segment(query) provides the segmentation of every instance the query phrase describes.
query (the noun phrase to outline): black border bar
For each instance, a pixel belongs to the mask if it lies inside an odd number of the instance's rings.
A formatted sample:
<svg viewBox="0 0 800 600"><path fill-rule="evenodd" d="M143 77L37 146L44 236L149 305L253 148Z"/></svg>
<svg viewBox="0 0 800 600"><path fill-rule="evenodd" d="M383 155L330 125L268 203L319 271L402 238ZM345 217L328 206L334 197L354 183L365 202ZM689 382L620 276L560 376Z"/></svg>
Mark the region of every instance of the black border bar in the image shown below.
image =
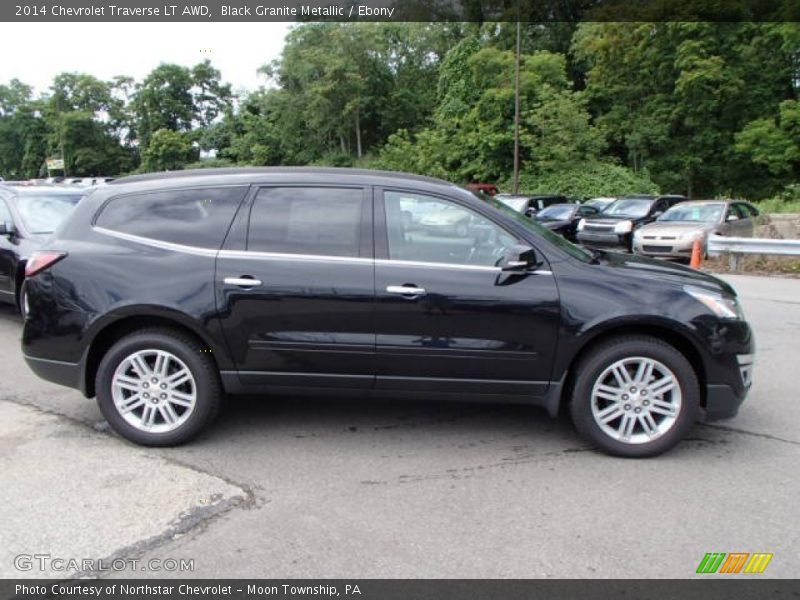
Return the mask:
<svg viewBox="0 0 800 600"><path fill-rule="evenodd" d="M198 0L194 2L182 0L3 0L0 4L0 21L23 22L245 22L337 21L498 22L522 21L526 22L635 21L800 22L800 0L223 0Z"/></svg>
<svg viewBox="0 0 800 600"><path fill-rule="evenodd" d="M752 600L796 598L800 595L798 580L767 579L760 575L736 576L711 575L689 580L518 580L447 580L443 579L413 580L338 579L334 580L250 579L170 579L148 580L138 579L66 580L0 580L0 598L19 600L83 600L93 598L101 600L172 600L176 599L209 600L302 600L332 598L355 600L442 600L452 598L462 600L555 600L563 598L573 600L595 600L599 598L623 598L627 600L730 600Z"/></svg>

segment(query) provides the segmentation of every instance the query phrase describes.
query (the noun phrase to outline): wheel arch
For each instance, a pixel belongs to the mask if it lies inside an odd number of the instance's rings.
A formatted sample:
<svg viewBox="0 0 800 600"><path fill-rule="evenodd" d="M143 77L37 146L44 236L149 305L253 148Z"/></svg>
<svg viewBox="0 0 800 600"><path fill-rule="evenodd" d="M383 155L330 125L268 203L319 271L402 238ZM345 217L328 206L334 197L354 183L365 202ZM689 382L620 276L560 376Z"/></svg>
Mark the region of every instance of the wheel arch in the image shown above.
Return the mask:
<svg viewBox="0 0 800 600"><path fill-rule="evenodd" d="M225 348L185 314L159 307L158 312L134 312L121 315L96 327L84 352L83 365L80 384L82 393L88 397L95 397L95 380L98 368L103 357L116 342L125 336L145 328L161 327L177 331L191 336L209 349L211 358L218 370L224 367L229 361Z"/></svg>
<svg viewBox="0 0 800 600"><path fill-rule="evenodd" d="M608 340L617 337L633 335L642 335L651 337L667 343L680 352L689 362L697 377L700 389L701 401L701 407L706 405L706 389L707 375L705 362L701 352L687 332L664 323L649 323L637 322L636 324L624 323L619 323L595 332L584 339L582 343L573 354L564 372L563 379L564 383L561 390L558 407L559 412L568 404L577 375L576 368L582 359Z"/></svg>

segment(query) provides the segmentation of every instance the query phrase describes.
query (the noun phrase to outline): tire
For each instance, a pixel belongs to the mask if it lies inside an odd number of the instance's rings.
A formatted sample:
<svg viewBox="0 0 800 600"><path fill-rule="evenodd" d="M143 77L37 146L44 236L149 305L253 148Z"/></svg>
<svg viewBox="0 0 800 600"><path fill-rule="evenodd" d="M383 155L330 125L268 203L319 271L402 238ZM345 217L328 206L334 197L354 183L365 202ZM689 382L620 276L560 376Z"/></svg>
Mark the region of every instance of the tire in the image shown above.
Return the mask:
<svg viewBox="0 0 800 600"><path fill-rule="evenodd" d="M97 402L102 413L113 429L128 440L144 446L172 446L184 443L193 438L212 422L220 410L223 394L217 367L203 346L194 338L181 332L162 328L154 328L139 331L126 336L114 344L101 360L96 377Z"/></svg>
<svg viewBox="0 0 800 600"><path fill-rule="evenodd" d="M669 344L647 336L624 336L605 341L580 361L576 368L577 377L574 384L570 405L571 416L578 433L608 454L625 457L649 457L658 455L672 448L682 440L697 419L700 400L700 393L697 375L686 357Z"/></svg>

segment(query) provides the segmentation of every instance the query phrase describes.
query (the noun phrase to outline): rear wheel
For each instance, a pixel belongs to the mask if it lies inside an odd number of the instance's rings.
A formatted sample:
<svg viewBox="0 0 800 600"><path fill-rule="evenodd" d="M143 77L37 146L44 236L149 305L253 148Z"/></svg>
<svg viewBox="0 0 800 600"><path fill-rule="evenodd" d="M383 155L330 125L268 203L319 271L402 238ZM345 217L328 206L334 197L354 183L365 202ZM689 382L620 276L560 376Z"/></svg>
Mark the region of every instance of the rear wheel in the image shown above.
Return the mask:
<svg viewBox="0 0 800 600"><path fill-rule="evenodd" d="M672 448L687 434L697 417L700 395L697 377L689 361L673 347L656 339L644 336L632 336L611 339L599 346L577 366L577 374L570 406L573 422L580 433L609 454L628 457L645 457L658 455Z"/></svg>
<svg viewBox="0 0 800 600"><path fill-rule="evenodd" d="M118 341L104 356L98 369L96 381L97 399L101 411L113 429L126 438L139 444L153 446L168 446L184 443L195 436L212 421L219 411L223 393L215 364L195 339L180 332L164 329L150 329L131 334Z"/></svg>

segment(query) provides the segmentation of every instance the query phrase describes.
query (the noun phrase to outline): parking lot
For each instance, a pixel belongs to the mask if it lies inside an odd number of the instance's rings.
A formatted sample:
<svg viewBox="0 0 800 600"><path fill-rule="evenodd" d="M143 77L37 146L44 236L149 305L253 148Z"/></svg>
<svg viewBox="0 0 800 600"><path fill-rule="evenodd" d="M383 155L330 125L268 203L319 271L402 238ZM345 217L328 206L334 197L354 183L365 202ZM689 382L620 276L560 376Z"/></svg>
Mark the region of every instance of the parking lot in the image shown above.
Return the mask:
<svg viewBox="0 0 800 600"><path fill-rule="evenodd" d="M800 407L795 376L800 328L800 280L731 276L757 337L758 349L754 388L736 420L696 426L688 439L673 452L653 460L618 460L593 451L581 441L566 418L553 421L542 411L529 407L284 398L232 398L218 423L191 445L171 449L141 449L108 432L96 405L76 392L40 381L27 369L18 349L22 323L10 308L0 308L0 519L5 524L0 553L0 575L6 577L74 574L52 567L20 571L19 555L47 554L62 559L140 559L123 574L128 576L383 578L691 577L706 552L774 552L764 577L795 577L800 567L797 515ZM158 571L149 560L193 559L191 572ZM96 562L79 571L98 575Z"/></svg>

